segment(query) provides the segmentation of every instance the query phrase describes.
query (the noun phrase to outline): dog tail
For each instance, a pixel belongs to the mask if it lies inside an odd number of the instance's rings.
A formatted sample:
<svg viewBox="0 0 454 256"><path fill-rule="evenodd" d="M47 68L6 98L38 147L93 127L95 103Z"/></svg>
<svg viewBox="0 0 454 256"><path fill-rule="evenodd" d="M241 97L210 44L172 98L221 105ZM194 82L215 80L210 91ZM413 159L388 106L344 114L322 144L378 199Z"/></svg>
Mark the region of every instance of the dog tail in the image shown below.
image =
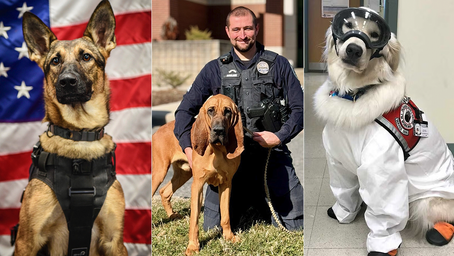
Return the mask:
<svg viewBox="0 0 454 256"><path fill-rule="evenodd" d="M430 197L414 201L415 202L410 203L410 215L406 230L409 234L414 235L420 237L424 237L427 231L428 230L433 227L435 223L442 221L447 222L454 222L454 216L454 200L441 198Z"/></svg>

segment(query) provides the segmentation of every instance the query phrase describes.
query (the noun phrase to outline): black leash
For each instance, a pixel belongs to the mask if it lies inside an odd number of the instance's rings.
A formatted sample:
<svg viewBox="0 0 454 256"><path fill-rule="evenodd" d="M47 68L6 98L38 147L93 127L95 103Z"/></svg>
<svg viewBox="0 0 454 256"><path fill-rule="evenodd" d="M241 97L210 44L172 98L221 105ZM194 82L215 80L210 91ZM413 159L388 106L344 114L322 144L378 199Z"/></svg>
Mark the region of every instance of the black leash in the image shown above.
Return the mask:
<svg viewBox="0 0 454 256"><path fill-rule="evenodd" d="M274 209L271 199L269 189L267 182L267 172L269 163L270 155L271 157L272 148L269 148L267 157L266 162L264 174L264 183L265 191L267 199L267 203L269 207L273 217L279 227L283 230L289 233L291 233L282 223L278 215ZM244 126L243 125L244 130L252 136L253 132L249 129Z"/></svg>

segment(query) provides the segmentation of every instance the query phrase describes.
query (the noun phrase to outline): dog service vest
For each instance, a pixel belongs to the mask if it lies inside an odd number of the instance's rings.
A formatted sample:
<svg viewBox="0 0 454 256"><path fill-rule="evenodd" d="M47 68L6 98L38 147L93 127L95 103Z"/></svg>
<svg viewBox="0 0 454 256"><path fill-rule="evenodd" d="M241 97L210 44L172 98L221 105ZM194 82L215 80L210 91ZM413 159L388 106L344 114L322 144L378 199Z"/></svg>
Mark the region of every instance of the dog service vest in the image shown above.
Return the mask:
<svg viewBox="0 0 454 256"><path fill-rule="evenodd" d="M405 97L400 106L384 114L375 120L375 121L390 133L403 149L405 161L410 155L410 151L416 146L420 138L428 135L424 131L427 126L427 122L423 120L422 116L423 112L407 97Z"/></svg>

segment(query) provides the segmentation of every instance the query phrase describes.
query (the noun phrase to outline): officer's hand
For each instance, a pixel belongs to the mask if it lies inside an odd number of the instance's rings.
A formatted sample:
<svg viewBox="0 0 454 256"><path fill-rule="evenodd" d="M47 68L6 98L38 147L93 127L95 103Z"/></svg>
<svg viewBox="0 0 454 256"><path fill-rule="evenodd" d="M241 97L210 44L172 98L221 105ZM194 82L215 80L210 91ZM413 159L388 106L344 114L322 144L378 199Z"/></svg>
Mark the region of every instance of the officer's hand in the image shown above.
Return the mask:
<svg viewBox="0 0 454 256"><path fill-rule="evenodd" d="M184 151L187 157L189 165L191 168L192 170L192 155L193 149L190 147L188 147L184 149Z"/></svg>
<svg viewBox="0 0 454 256"><path fill-rule="evenodd" d="M276 146L280 144L281 142L280 140L274 133L266 131L262 131L264 132L254 132L253 135L253 140L259 143L262 147L267 148L271 148Z"/></svg>

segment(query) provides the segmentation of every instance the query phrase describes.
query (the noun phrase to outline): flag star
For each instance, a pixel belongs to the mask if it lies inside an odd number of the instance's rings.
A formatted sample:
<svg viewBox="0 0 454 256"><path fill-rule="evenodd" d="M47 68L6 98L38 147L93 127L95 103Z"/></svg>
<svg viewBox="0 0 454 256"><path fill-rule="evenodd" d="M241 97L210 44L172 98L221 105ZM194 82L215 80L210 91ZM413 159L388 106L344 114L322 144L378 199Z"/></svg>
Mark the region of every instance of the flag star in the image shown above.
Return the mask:
<svg viewBox="0 0 454 256"><path fill-rule="evenodd" d="M16 47L15 50L19 52L19 55L18 59L20 59L25 56L25 57L29 58L28 51L28 49L25 42L23 42L21 47Z"/></svg>
<svg viewBox="0 0 454 256"><path fill-rule="evenodd" d="M7 40L8 38L8 34L5 32L11 29L11 27L5 26L4 27L3 22L0 22L0 36L2 36L6 38Z"/></svg>
<svg viewBox="0 0 454 256"><path fill-rule="evenodd" d="M26 86L25 82L23 80L20 86L14 86L15 89L18 90L17 98L19 99L20 97L24 96L29 99L30 97L29 91L33 89L33 87L31 86Z"/></svg>
<svg viewBox="0 0 454 256"><path fill-rule="evenodd" d="M16 8L18 12L19 11L20 12L18 18L21 18L25 12L30 11L34 8L32 6L28 7L27 6L26 2L24 2L22 6L23 7Z"/></svg>
<svg viewBox="0 0 454 256"><path fill-rule="evenodd" d="M2 61L0 64L0 76L2 76L2 75L6 77L8 77L6 70L7 71L11 69L8 67L4 67L4 65Z"/></svg>

